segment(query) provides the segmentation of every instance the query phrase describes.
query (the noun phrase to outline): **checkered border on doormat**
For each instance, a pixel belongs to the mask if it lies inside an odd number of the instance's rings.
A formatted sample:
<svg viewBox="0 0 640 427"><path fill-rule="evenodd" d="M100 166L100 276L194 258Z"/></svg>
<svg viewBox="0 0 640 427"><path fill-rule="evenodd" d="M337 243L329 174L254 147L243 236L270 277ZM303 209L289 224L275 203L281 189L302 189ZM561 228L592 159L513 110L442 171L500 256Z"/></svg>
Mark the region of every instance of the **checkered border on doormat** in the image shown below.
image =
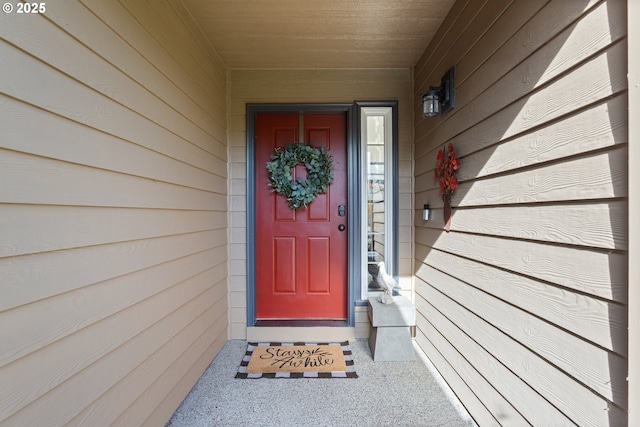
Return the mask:
<svg viewBox="0 0 640 427"><path fill-rule="evenodd" d="M338 343L334 342L309 343L305 342L269 342L261 343L251 342L247 343L247 350L242 360L235 378L247 379L262 378L358 378L354 364L353 355L348 341ZM342 349L347 371L317 372L290 372L268 373L247 373L247 367L255 346L292 346L294 345L340 345Z"/></svg>

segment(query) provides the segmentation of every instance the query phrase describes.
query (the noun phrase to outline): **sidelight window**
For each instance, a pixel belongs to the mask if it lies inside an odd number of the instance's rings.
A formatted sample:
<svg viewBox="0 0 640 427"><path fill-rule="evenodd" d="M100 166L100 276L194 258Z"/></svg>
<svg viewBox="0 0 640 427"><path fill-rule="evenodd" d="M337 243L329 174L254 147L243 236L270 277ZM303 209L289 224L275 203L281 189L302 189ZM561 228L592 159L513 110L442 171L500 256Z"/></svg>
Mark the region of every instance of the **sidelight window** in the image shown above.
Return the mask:
<svg viewBox="0 0 640 427"><path fill-rule="evenodd" d="M381 292L376 281L379 263L384 262L387 273L393 276L397 276L395 254L394 205L395 171L394 160L392 107L361 107L361 156L362 186L361 190L362 198L362 245L363 249L362 270L362 300Z"/></svg>

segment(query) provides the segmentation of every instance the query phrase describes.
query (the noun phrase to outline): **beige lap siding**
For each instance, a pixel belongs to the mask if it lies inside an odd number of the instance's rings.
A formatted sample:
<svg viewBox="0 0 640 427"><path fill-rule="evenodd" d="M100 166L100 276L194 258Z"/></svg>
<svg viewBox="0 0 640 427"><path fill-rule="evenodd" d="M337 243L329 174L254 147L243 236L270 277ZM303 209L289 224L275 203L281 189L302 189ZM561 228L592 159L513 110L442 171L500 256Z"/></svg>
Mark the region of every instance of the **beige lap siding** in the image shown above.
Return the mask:
<svg viewBox="0 0 640 427"><path fill-rule="evenodd" d="M416 307L418 311L417 340L480 425L567 425L621 425L626 423L627 321L627 238L626 17L624 1L517 1L457 2L415 69L415 205L430 204L433 217L427 223L415 216ZM433 176L437 150L451 141L461 159L460 184L452 199L453 217L450 234L442 230L442 203ZM433 119L421 118L419 94L437 82L449 66L456 66L456 107L449 114Z"/></svg>
<svg viewBox="0 0 640 427"><path fill-rule="evenodd" d="M0 182L0 285L0 425L160 425L165 422L227 339L228 322L226 84L226 68L200 37L180 2L107 2L91 1L47 2L45 15L0 15L0 129Z"/></svg>

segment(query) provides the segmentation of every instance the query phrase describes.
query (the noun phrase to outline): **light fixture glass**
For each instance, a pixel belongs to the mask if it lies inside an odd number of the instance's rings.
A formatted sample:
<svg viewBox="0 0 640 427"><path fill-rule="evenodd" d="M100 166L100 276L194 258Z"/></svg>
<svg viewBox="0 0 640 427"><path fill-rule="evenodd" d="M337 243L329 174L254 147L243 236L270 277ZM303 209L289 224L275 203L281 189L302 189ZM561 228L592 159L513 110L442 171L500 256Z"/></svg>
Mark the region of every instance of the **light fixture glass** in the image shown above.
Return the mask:
<svg viewBox="0 0 640 427"><path fill-rule="evenodd" d="M423 209L423 219L424 221L428 221L429 219L429 204L424 204Z"/></svg>
<svg viewBox="0 0 640 427"><path fill-rule="evenodd" d="M429 90L422 96L423 104L423 117L434 117L440 114L440 104L438 95L435 90Z"/></svg>
<svg viewBox="0 0 640 427"><path fill-rule="evenodd" d="M442 78L439 86L430 86L428 91L422 94L423 108L423 117L435 117L441 113L445 114L454 108L454 100L455 94L454 81L455 67L451 67Z"/></svg>

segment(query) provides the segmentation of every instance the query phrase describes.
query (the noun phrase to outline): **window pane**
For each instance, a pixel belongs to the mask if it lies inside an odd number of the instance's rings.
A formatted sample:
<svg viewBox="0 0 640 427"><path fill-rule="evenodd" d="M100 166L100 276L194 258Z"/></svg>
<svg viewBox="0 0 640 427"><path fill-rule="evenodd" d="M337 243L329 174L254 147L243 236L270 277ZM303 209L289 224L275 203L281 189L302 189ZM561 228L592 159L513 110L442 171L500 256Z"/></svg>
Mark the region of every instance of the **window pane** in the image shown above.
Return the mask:
<svg viewBox="0 0 640 427"><path fill-rule="evenodd" d="M362 286L361 291L363 299L377 295L382 291L377 283L378 267L378 262L384 262L387 272L393 276L394 272L393 217L393 180L394 172L392 168L393 162L392 107L363 107L361 113L362 187L362 259Z"/></svg>
<svg viewBox="0 0 640 427"><path fill-rule="evenodd" d="M384 129L384 116L367 116L367 143L371 145L384 145L384 138L385 134Z"/></svg>
<svg viewBox="0 0 640 427"><path fill-rule="evenodd" d="M385 260L385 144L384 116L367 116L367 142L366 146L367 162L367 226L368 273L370 277L368 290L375 290L380 289L375 280L377 273L377 263Z"/></svg>

